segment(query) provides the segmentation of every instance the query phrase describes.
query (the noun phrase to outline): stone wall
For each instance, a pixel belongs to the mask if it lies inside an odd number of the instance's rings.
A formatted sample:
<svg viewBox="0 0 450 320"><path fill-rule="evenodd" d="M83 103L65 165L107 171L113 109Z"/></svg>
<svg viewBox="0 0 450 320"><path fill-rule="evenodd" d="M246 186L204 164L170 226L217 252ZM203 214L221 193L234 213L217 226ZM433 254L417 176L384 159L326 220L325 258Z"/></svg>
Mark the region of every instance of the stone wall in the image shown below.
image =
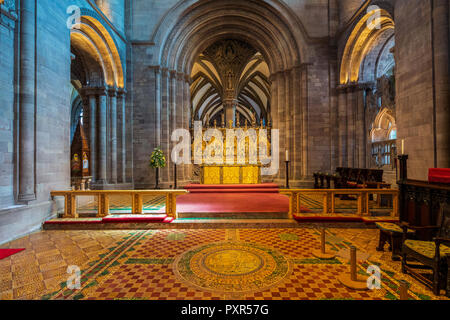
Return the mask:
<svg viewBox="0 0 450 320"><path fill-rule="evenodd" d="M43 222L55 213L60 202L53 202L50 196L50 190L68 189L70 185L70 67L71 58L70 32L66 24L69 15L66 11L69 5L75 4L82 8L95 9L86 1L22 0L22 8L26 13L18 12L17 7L10 4L14 1L4 2L10 6L2 5L0 16L0 61L1 65L0 82L1 89L0 100L0 160L2 164L0 170L0 244L40 228ZM22 33L13 33L20 23ZM126 52L126 46L119 47L120 52Z"/></svg>
<svg viewBox="0 0 450 320"><path fill-rule="evenodd" d="M449 141L448 76L448 1L431 1L409 0L407 1L396 1L395 9L396 13L396 53L397 67L396 76L398 136L399 140L405 139L405 153L409 155L409 177L416 179L427 179L428 168L436 167L450 167L449 146Z"/></svg>
<svg viewBox="0 0 450 320"><path fill-rule="evenodd" d="M116 28L122 32L124 31L125 23L125 0L95 0L95 2L99 8L112 23Z"/></svg>
<svg viewBox="0 0 450 320"><path fill-rule="evenodd" d="M14 3L10 1L9 5L1 4L0 23L0 44L1 48L0 53L0 86L1 90L0 97L0 171L0 208L14 205L14 160L15 162L14 153L14 130L15 96L14 81L16 72L15 65L15 61L16 57L14 53L17 12Z"/></svg>

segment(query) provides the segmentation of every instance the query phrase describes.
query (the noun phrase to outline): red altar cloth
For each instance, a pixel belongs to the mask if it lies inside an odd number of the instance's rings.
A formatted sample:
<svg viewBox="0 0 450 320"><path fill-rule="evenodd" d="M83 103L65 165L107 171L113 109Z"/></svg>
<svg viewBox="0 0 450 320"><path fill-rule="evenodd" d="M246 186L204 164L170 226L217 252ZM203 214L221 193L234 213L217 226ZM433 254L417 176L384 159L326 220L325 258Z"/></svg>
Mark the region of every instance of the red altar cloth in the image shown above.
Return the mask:
<svg viewBox="0 0 450 320"><path fill-rule="evenodd" d="M429 169L429 182L432 183L446 183L450 184L450 169L446 168L433 168Z"/></svg>

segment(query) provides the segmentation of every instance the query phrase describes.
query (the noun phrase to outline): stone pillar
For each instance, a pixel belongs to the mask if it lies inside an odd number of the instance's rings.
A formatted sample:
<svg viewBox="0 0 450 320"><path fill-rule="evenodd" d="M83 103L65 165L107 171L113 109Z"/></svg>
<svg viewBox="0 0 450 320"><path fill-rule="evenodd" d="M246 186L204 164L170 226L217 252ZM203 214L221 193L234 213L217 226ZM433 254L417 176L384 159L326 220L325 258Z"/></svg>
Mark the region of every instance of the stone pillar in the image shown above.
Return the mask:
<svg viewBox="0 0 450 320"><path fill-rule="evenodd" d="M225 118L225 122L227 129L229 126L229 121L232 120L232 126L236 128L236 109L238 102L236 99L232 98L226 98L223 103L224 107Z"/></svg>
<svg viewBox="0 0 450 320"><path fill-rule="evenodd" d="M154 69L155 75L155 94L156 104L154 122L155 120L155 136L156 140L155 142L156 146L161 147L161 83L161 69L158 67Z"/></svg>
<svg viewBox="0 0 450 320"><path fill-rule="evenodd" d="M310 173L308 172L309 164L308 152L309 150L308 141L309 133L308 135L309 121L309 105L308 82L308 65L306 64L302 66L301 79L301 107L302 113L301 111L302 135L302 174L305 179Z"/></svg>
<svg viewBox="0 0 450 320"><path fill-rule="evenodd" d="M347 102L347 87L342 85L339 89L338 100L338 113L339 135L339 167L348 167L348 143L347 138L348 132Z"/></svg>
<svg viewBox="0 0 450 320"><path fill-rule="evenodd" d="M270 88L271 92L270 113L270 121L273 129L279 129L279 123L278 118L279 120L278 107L278 87L277 74L275 73L271 75L269 79L271 83L271 87ZM266 177L270 180L275 179L277 179L279 172L275 175L270 177ZM267 151L271 152L271 149Z"/></svg>
<svg viewBox="0 0 450 320"><path fill-rule="evenodd" d="M90 145L90 163L89 161L91 175L92 177L92 181L95 182L98 176L97 171L97 160L98 162L97 155L97 126L98 128L97 119L97 98L93 91L85 93L88 95L89 102L90 124L90 135L89 139Z"/></svg>
<svg viewBox="0 0 450 320"><path fill-rule="evenodd" d="M127 133L126 123L127 119L126 104L126 91L123 89L119 89L117 95L117 176L118 182L123 183L127 183L126 174L127 160L126 162L127 154L126 149L127 141L126 137Z"/></svg>
<svg viewBox="0 0 450 320"><path fill-rule="evenodd" d="M356 86L353 84L347 87L347 152L348 154L347 159L349 167L355 167L355 151L356 147L355 142L356 138L355 134L356 116Z"/></svg>
<svg viewBox="0 0 450 320"><path fill-rule="evenodd" d="M186 128L184 125L185 112L184 105L184 73L177 73L176 84L176 107L177 111L176 116L176 128ZM177 175L179 183L184 183L185 179L184 168L185 165L181 165L177 167Z"/></svg>
<svg viewBox="0 0 450 320"><path fill-rule="evenodd" d="M134 181L133 177L134 163L134 146L133 144L134 140L133 138L134 134L133 129L134 131L134 106L131 102L131 95L127 95L125 90L124 94L125 116L124 122L125 124L125 151L126 155L124 160L125 162L125 176L126 174L125 181L127 183L133 183Z"/></svg>
<svg viewBox="0 0 450 320"><path fill-rule="evenodd" d="M169 133L170 127L170 81L169 72L167 68L163 68L161 78L161 96L162 100L161 109L161 148L167 160L169 151L170 141ZM160 177L161 181L164 185L162 186L164 187L168 186L169 178L169 167L167 162L166 167L160 170Z"/></svg>
<svg viewBox="0 0 450 320"><path fill-rule="evenodd" d="M293 121L292 117L293 113L292 106L292 96L293 92L292 87L292 70L288 70L284 72L285 87L285 91L284 98L285 98L284 105L284 118L285 128L284 132L285 138L285 145L284 149L289 151L290 165L289 170L289 176L292 181L292 169L296 161L293 152L292 145L293 147L292 140L292 134L293 130L292 129ZM285 152L283 149L284 155L281 162L286 161Z"/></svg>
<svg viewBox="0 0 450 320"><path fill-rule="evenodd" d="M364 85L358 86L356 94L357 99L357 103L356 134L357 154L356 158L357 162L356 166L359 168L366 168L367 139L366 125L365 116L365 91L366 89Z"/></svg>
<svg viewBox="0 0 450 320"><path fill-rule="evenodd" d="M184 79L183 93L184 111L185 114L184 119L184 128L189 129L191 118L192 109L191 111L190 87L190 76L185 74ZM188 182L192 180L193 178L192 169L193 171L193 166L191 165L185 165L184 173L185 179ZM190 155L192 158L192 151L191 149L191 155Z"/></svg>
<svg viewBox="0 0 450 320"><path fill-rule="evenodd" d="M19 75L20 79L19 116L19 121L18 132L19 136L18 151L18 174L19 178L18 193L18 201L23 202L28 202L36 199L36 190L35 153L36 155L35 134L36 92L35 93L36 79L36 52L35 48L36 42L35 38L36 34L36 0L21 0L20 19L20 71Z"/></svg>
<svg viewBox="0 0 450 320"><path fill-rule="evenodd" d="M280 139L279 144L279 169L280 167L278 178L283 180L279 182L284 184L285 172L285 167L284 163L285 159L286 140L286 129L287 125L286 121L285 116L286 111L285 110L286 106L285 105L286 85L285 72L280 72L277 74L278 92L277 96L278 108L278 119L279 139Z"/></svg>
<svg viewBox="0 0 450 320"><path fill-rule="evenodd" d="M98 149L98 157L97 155L98 163L98 175L97 184L107 184L107 95L105 89L101 89L98 96L98 119Z"/></svg>
<svg viewBox="0 0 450 320"><path fill-rule="evenodd" d="M109 108L110 116L110 146L111 150L110 157L110 164L111 164L110 168L111 172L110 179L109 183L116 184L117 182L117 90L114 88L110 88L108 91L109 102L110 110Z"/></svg>
<svg viewBox="0 0 450 320"><path fill-rule="evenodd" d="M434 21L433 25L434 49L434 67L435 73L434 80L436 101L435 102L435 115L436 123L434 131L436 148L436 159L435 163L438 168L450 168L450 110L449 103L450 99L449 94L449 60L450 56L449 51L449 9L450 5L448 0L431 0L434 1L433 17Z"/></svg>
<svg viewBox="0 0 450 320"><path fill-rule="evenodd" d="M168 146L169 146L166 158L167 163L167 167L169 175L169 184L174 186L174 176L173 169L174 171L171 155L172 148L176 144L171 141L171 137L172 133L177 127L177 116L178 112L177 107L177 72L173 70L170 73L169 91L170 99L170 109L168 135Z"/></svg>
<svg viewBox="0 0 450 320"><path fill-rule="evenodd" d="M301 116L302 112L301 107L301 71L300 67L295 67L293 70L293 104L292 108L293 126L293 140L292 151L289 153L292 153L292 158L295 159L295 163L293 165L292 175L292 179L297 181L302 179L301 162L302 164L302 129Z"/></svg>
<svg viewBox="0 0 450 320"><path fill-rule="evenodd" d="M339 160L339 133L338 110L338 92L337 85L339 82L339 73L338 62L335 60L329 60L329 73L330 95L329 99L330 107L330 125L329 123L330 131L330 172L334 172L338 164Z"/></svg>

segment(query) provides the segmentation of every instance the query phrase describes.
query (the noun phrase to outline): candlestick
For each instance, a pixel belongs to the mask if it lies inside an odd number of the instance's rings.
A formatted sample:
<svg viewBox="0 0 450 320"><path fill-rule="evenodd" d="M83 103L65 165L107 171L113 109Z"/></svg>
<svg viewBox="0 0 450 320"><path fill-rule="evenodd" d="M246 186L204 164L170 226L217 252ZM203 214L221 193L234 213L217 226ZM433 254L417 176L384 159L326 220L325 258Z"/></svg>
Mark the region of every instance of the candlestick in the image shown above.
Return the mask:
<svg viewBox="0 0 450 320"><path fill-rule="evenodd" d="M290 189L289 182L289 162L287 159L285 162L286 166L285 171L286 169L286 177L285 175L286 183L286 189Z"/></svg>

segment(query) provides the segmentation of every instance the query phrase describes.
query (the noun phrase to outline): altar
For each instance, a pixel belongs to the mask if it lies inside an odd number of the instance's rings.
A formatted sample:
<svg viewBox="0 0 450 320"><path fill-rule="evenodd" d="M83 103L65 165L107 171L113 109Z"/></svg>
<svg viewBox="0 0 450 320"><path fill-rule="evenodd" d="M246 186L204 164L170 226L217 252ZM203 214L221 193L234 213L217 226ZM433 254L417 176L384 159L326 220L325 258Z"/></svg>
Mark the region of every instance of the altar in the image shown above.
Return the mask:
<svg viewBox="0 0 450 320"><path fill-rule="evenodd" d="M224 127L224 122L220 128L216 126L215 120L213 128L208 127L199 129L197 133L193 130L192 135L194 138L192 144L192 159L195 164L195 159L200 159L201 163L199 163L200 173L200 184L213 185L230 184L234 185L243 184L260 184L262 180L261 175L262 163L261 156L270 156L271 145L270 142L271 137L270 126L266 126L261 123L258 127L254 121L251 128L247 126L247 121L245 121L245 126L241 128L232 128L231 120L228 129ZM204 139L205 134L208 129L212 129L213 136ZM263 147L263 151L259 150Z"/></svg>
<svg viewBox="0 0 450 320"><path fill-rule="evenodd" d="M261 171L260 165L252 165L247 164L243 165L201 165L201 183L204 184L257 184L261 183Z"/></svg>

